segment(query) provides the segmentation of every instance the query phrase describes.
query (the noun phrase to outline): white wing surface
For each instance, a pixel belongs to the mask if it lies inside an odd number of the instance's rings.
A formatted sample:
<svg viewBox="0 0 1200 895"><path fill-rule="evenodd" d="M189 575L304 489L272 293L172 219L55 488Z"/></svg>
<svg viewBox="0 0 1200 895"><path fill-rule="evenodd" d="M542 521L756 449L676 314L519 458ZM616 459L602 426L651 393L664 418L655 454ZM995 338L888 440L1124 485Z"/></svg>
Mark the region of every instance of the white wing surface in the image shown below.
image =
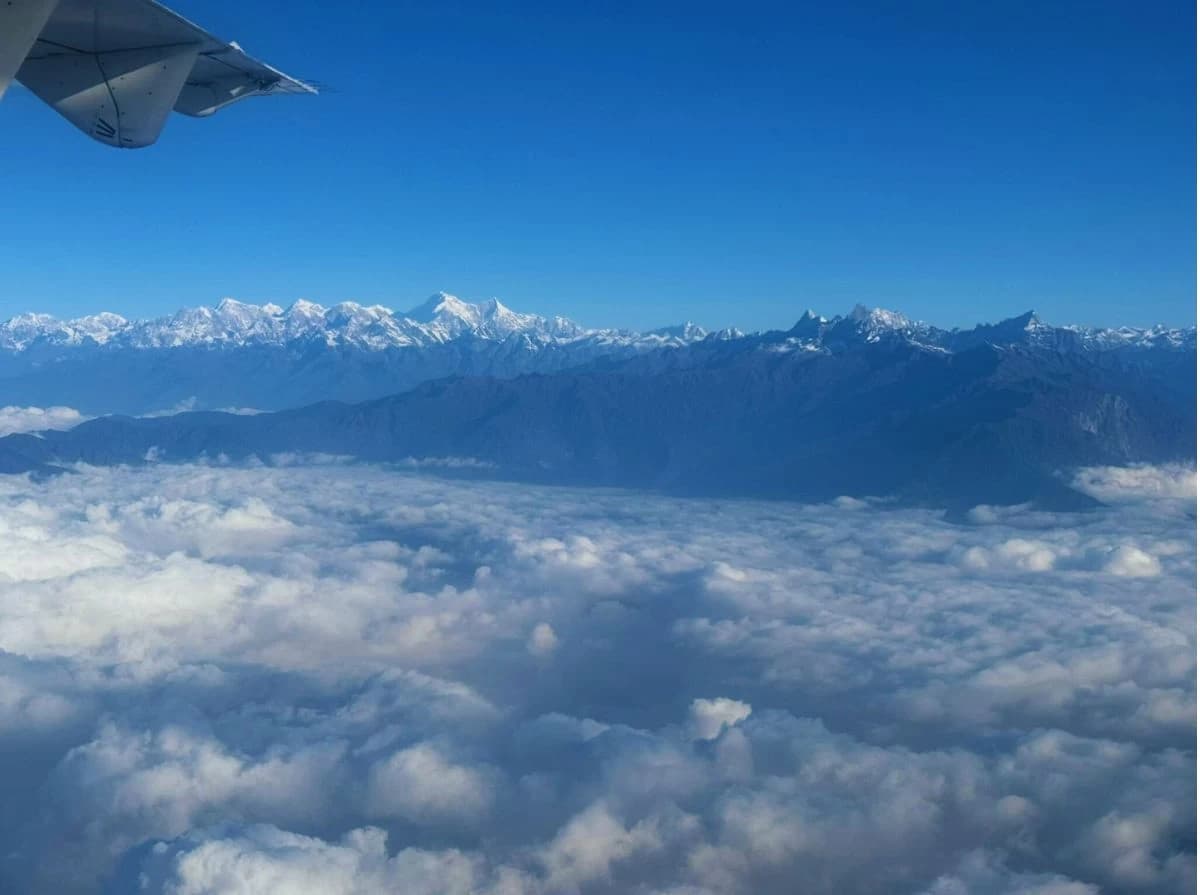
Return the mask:
<svg viewBox="0 0 1200 895"><path fill-rule="evenodd" d="M0 96L13 76L87 135L103 143L120 148L140 148L155 143L171 110L202 118L246 97L285 93L316 93L316 89L248 56L238 45L222 41L153 0L6 0L0 3Z"/></svg>

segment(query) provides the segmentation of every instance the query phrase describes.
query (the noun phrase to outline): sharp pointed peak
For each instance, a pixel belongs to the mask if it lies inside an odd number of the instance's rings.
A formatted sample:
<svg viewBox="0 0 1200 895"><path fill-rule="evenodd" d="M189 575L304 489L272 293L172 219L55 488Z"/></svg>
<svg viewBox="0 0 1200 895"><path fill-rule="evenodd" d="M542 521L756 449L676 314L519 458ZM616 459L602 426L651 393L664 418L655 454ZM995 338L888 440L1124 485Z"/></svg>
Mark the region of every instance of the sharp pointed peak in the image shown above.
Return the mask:
<svg viewBox="0 0 1200 895"><path fill-rule="evenodd" d="M914 322L902 313L880 307L870 308L863 304L858 303L843 320L851 322L861 329L877 332L881 330L906 330L914 326Z"/></svg>
<svg viewBox="0 0 1200 895"><path fill-rule="evenodd" d="M646 335L659 336L680 339L686 342L703 340L709 333L706 329L690 320L683 323L672 326L663 327L648 331Z"/></svg>
<svg viewBox="0 0 1200 895"><path fill-rule="evenodd" d="M479 307L486 315L493 316L517 313L504 304L496 297L492 297L483 302Z"/></svg>
<svg viewBox="0 0 1200 895"><path fill-rule="evenodd" d="M217 310L233 309L247 307L258 307L240 301L231 297L224 297L216 305Z"/></svg>
<svg viewBox="0 0 1200 895"><path fill-rule="evenodd" d="M439 291L434 293L422 303L408 311L404 316L419 322L429 322L443 314L460 318L469 317L473 318L478 311L478 307L467 302L454 295L444 291Z"/></svg>

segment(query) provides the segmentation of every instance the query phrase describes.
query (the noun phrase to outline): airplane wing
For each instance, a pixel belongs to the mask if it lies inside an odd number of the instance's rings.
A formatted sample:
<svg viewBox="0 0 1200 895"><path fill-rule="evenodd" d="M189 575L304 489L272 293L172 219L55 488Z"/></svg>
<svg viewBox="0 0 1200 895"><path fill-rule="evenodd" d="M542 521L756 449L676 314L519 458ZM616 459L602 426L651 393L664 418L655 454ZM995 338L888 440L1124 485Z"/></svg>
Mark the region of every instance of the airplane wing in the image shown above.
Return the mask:
<svg viewBox="0 0 1200 895"><path fill-rule="evenodd" d="M121 148L147 147L156 141L171 110L202 118L244 98L276 94L312 94L317 90L247 55L237 44L222 41L153 0L5 0L0 3L0 97L13 77L88 135L102 143Z"/></svg>

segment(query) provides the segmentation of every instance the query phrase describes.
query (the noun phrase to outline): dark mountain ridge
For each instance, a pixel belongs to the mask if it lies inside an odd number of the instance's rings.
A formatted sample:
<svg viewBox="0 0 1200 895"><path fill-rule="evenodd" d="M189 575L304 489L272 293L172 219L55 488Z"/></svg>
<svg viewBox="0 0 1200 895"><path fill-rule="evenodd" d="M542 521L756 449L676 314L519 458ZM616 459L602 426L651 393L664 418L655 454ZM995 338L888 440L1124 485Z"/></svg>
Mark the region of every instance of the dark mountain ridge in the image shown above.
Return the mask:
<svg viewBox="0 0 1200 895"><path fill-rule="evenodd" d="M690 345L592 361L569 370L509 377L452 377L424 383L406 392L361 403L325 402L256 417L197 412L150 419L107 416L65 431L0 439L0 470L38 469L79 462L104 464L225 457L236 459L313 451L384 462L416 458L469 458L503 477L522 481L649 488L682 494L822 499L873 495L945 505L1036 502L1057 507L1086 503L1063 479L1067 470L1086 465L1189 460L1195 456L1195 339L1116 338L1099 345L1094 334L1043 327L1032 315L970 331L937 331L884 312L857 312L829 322L808 314L790 331L750 335L712 334Z"/></svg>
<svg viewBox="0 0 1200 895"><path fill-rule="evenodd" d="M0 405L70 406L90 415L117 413L140 415L171 410L249 408L279 410L325 400L356 402L382 398L443 377L509 377L615 367L640 358L640 369L699 363L756 347L774 351L841 353L868 344L899 342L932 350L956 352L985 344L1029 346L1090 355L1109 354L1127 359L1195 348L1195 329L1097 329L1046 326L1032 314L969 330L942 330L881 309L855 308L850 314L830 319L807 313L791 330L745 335L733 329L711 333L691 324L643 333L612 329L587 329L561 317L546 318L512 311L495 300L474 305L441 293L406 313L346 303L328 308L300 301L287 310L226 300L216 307L188 309L158 320L132 321L108 313L66 322L40 315L25 315L0 324Z"/></svg>

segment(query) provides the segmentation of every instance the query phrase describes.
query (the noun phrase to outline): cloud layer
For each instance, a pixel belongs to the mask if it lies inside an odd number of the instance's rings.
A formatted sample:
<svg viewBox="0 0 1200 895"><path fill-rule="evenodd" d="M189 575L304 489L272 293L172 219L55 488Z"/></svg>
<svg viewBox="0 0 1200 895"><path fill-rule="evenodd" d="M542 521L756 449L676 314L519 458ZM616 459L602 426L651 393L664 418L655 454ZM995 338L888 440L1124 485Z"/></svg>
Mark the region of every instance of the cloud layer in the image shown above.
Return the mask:
<svg viewBox="0 0 1200 895"><path fill-rule="evenodd" d="M710 893L830 892L1005 893L1191 892L1194 888L1195 537L1186 470L1089 470L1081 482L1118 497L1110 508L1075 516L979 506L962 519L852 500L823 505L677 500L633 494L462 482L362 466L87 468L50 481L0 480L0 890L43 892L255 893L259 892Z"/></svg>
<svg viewBox="0 0 1200 895"><path fill-rule="evenodd" d="M71 428L88 419L71 407L35 407L5 406L0 408L0 437L12 434L50 430L65 430Z"/></svg>

